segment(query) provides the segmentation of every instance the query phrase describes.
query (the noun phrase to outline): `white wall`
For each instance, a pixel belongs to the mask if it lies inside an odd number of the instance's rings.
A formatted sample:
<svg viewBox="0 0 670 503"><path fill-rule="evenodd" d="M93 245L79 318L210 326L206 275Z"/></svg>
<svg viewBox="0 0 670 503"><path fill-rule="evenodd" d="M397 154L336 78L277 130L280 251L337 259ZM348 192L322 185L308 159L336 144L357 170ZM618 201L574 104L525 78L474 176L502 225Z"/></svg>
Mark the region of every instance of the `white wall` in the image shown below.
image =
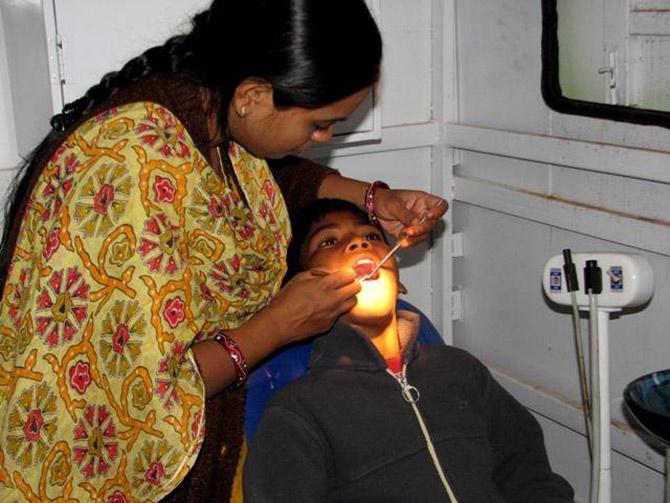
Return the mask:
<svg viewBox="0 0 670 503"><path fill-rule="evenodd" d="M567 247L575 251L636 251L648 258L656 274L656 293L650 305L636 313L623 315L610 323L611 369L611 397L613 420L613 502L663 502L663 458L643 444L625 423L620 407L624 385L638 376L668 367L670 343L666 329L670 324L668 279L670 275L670 131L556 114L545 106L540 94L540 51L541 21L540 2L533 0L455 0L457 13L458 89L460 117L457 124L447 125L446 142L461 149L455 171L454 232L464 232L465 257L454 259L454 284L463 288L465 319L454 325L454 344L467 348L496 370L496 375L520 400L541 416L554 469L570 478L583 502L588 500L588 460L581 419L576 405L580 402L570 316L547 304L540 289L541 273L545 260Z"/></svg>
<svg viewBox="0 0 670 503"><path fill-rule="evenodd" d="M16 141L13 126L13 116L7 58L5 49L4 36L0 36L0 112L0 152L0 165L7 166L16 160L10 154L16 151ZM0 30L2 30L2 11L0 11Z"/></svg>
<svg viewBox="0 0 670 503"><path fill-rule="evenodd" d="M15 134L13 109L12 105L10 84L3 32L2 12L0 9L0 199L5 189L8 185L11 177L12 168L16 166L18 162L16 138ZM3 221L0 216L0 223Z"/></svg>

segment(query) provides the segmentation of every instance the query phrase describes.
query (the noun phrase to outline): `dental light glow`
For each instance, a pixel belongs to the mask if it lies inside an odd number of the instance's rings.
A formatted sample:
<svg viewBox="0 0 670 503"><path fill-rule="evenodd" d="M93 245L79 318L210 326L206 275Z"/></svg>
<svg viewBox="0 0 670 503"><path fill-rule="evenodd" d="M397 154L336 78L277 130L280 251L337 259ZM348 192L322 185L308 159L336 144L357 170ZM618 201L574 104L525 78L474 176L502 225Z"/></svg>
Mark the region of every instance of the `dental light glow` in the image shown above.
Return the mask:
<svg viewBox="0 0 670 503"><path fill-rule="evenodd" d="M352 311L354 315L368 318L372 317L385 316L395 308L397 297L397 281L392 272L384 269L380 269L378 278L361 281L361 290L357 295L358 303Z"/></svg>

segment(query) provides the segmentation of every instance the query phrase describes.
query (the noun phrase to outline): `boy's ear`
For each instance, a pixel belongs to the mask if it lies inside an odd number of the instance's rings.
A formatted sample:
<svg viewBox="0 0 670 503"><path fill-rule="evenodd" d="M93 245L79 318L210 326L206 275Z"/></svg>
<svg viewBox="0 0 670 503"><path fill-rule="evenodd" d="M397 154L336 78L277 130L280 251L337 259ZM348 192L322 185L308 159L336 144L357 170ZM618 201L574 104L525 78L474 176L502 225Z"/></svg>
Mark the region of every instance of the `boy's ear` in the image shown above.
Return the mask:
<svg viewBox="0 0 670 503"><path fill-rule="evenodd" d="M407 294L408 292L407 288L403 285L403 283L398 280L398 294Z"/></svg>

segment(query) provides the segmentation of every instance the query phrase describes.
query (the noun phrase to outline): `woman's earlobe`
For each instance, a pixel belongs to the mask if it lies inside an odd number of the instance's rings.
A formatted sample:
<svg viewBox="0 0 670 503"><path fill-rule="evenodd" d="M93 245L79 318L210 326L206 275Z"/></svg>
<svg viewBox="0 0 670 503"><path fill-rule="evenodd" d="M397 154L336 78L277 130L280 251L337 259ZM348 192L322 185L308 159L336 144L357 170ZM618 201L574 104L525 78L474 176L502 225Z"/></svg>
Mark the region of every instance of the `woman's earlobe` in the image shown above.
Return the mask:
<svg viewBox="0 0 670 503"><path fill-rule="evenodd" d="M232 107L238 117L243 118L249 115L252 111L252 107L261 106L272 105L272 88L270 84L263 80L254 78L247 78L238 84L233 95L231 102Z"/></svg>

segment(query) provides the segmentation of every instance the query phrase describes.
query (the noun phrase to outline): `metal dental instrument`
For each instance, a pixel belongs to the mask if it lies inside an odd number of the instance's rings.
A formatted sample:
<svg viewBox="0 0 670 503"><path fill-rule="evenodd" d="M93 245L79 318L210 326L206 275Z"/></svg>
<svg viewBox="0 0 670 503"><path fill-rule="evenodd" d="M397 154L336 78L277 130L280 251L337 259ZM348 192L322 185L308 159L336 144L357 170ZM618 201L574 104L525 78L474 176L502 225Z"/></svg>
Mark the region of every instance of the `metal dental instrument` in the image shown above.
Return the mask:
<svg viewBox="0 0 670 503"><path fill-rule="evenodd" d="M370 272L359 278L360 281L364 281L370 278L382 267L385 262L389 259L400 249L402 241L406 238L406 230L403 230L397 242L387 255L382 258ZM419 225L425 222L429 218L425 213L417 223L412 225Z"/></svg>
<svg viewBox="0 0 670 503"><path fill-rule="evenodd" d="M401 238L395 246L390 250L388 254L381 259L369 273L359 278L361 282L364 281L372 277L382 266L401 246L401 242L403 238Z"/></svg>

